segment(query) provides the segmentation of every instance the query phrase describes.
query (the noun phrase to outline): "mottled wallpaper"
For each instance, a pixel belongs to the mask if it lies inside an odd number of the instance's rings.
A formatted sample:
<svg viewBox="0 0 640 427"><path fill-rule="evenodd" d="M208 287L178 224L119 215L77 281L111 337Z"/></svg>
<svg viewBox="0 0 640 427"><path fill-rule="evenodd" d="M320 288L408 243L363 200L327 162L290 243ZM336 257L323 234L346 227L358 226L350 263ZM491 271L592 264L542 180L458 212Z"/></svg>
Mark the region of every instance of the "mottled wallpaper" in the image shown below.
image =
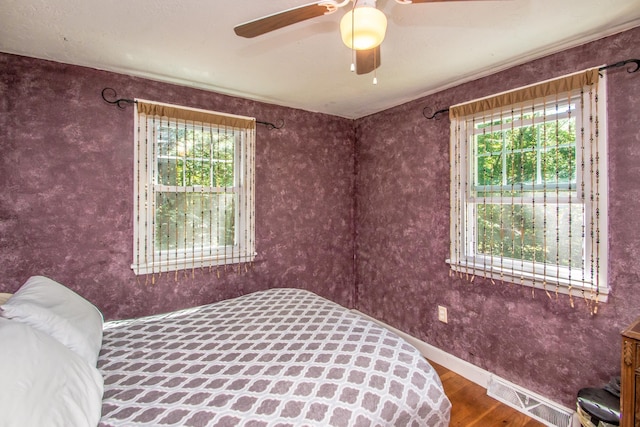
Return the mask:
<svg viewBox="0 0 640 427"><path fill-rule="evenodd" d="M640 55L640 28L636 28L431 95L356 121L314 113L124 75L1 53L0 59L0 292L14 292L30 275L43 274L64 283L97 305L108 319L139 316L212 302L268 288L286 286L307 289L345 306L358 309L443 350L572 408L576 393L582 387L601 385L620 372L619 332L640 313L640 292L634 290L640 271L640 214L640 137L638 115L640 108L640 74L628 74L623 68L608 72L609 200L609 265L611 293L595 317L580 303L573 310L564 295L555 300L527 288L476 279L473 284L450 275L446 262L449 246L449 118L427 119L421 114L425 105L436 109L580 70ZM286 120L281 131L258 126L256 162L256 262L249 270L221 269L220 276L207 270L158 276L154 284L132 273L133 181L133 108L119 109L104 102L99 95L104 87L113 87L121 97L145 99L249 116L268 121ZM437 322L437 304L448 307L449 324Z"/></svg>
<svg viewBox="0 0 640 427"><path fill-rule="evenodd" d="M620 333L640 312L640 262L640 120L640 72L631 75L623 68L607 71L609 181L609 280L611 291L609 302L600 304L598 314L593 317L579 297L573 310L566 296L549 299L543 291L532 292L530 288L475 278L473 283L449 275L447 260L449 249L449 120L446 114L429 121L422 116L423 107L435 110L584 69L640 56L640 28L572 49L458 86L357 121L356 241L357 245L356 282L360 310L471 363L572 408L579 388L603 385L620 372ZM437 305L448 307L448 325L437 321Z"/></svg>
<svg viewBox="0 0 640 427"><path fill-rule="evenodd" d="M353 121L118 74L0 53L0 269L0 292L14 292L30 275L41 274L65 284L96 304L107 319L132 317L208 303L268 288L289 286L308 289L346 306L352 306L353 292L354 168ZM256 261L250 269L221 268L219 274L205 270L182 273L161 275L153 283L145 277L136 277L132 272L134 116L133 106L120 109L105 102L100 95L104 87L114 88L120 97L145 99L248 116L273 123L284 119L285 126L277 131L258 124L256 139Z"/></svg>

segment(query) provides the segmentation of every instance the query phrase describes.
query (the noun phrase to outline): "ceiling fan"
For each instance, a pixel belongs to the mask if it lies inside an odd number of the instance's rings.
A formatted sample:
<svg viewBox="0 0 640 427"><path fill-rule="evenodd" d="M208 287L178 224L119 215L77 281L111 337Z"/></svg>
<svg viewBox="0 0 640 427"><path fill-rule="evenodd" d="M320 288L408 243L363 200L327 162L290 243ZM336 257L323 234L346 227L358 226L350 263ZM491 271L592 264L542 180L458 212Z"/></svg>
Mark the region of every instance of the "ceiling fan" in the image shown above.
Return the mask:
<svg viewBox="0 0 640 427"><path fill-rule="evenodd" d="M352 64L352 70L359 74L367 74L380 66L380 45L385 35L387 22L385 14L376 8L376 0L324 0L289 9L247 22L234 27L234 31L239 36L250 38L256 37L293 24L332 13L352 2L354 4L341 20L340 29L343 42L354 51L356 64ZM394 0L400 4L412 4L459 1L480 1L478 0Z"/></svg>

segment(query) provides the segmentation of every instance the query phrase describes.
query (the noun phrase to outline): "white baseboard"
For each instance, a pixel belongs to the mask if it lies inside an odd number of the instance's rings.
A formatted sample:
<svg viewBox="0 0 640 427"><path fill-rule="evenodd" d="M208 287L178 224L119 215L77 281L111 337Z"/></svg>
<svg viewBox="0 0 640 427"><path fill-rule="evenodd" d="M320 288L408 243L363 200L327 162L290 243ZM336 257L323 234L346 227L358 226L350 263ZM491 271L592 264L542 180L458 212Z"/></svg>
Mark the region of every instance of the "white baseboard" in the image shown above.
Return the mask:
<svg viewBox="0 0 640 427"><path fill-rule="evenodd" d="M490 372L448 353L441 349L403 332L357 310L350 310L353 312L397 334L419 350L424 357L452 371L470 381L487 389L490 381L492 377L500 378ZM547 400L557 406L573 413L572 422L574 427L579 427L580 425L577 415L574 410L565 407ZM528 393L535 395L532 391Z"/></svg>

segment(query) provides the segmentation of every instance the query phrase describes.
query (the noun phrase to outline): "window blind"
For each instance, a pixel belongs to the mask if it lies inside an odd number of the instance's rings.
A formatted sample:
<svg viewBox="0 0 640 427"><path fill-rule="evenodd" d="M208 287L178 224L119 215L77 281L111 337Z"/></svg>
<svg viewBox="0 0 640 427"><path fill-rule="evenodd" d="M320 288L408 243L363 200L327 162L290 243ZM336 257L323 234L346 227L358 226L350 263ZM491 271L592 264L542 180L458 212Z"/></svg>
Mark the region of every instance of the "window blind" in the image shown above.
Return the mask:
<svg viewBox="0 0 640 427"><path fill-rule="evenodd" d="M138 100L135 115L136 137L135 151L134 228L134 258L132 267L137 274L151 274L153 281L156 273L174 271L177 280L179 270L192 271L201 268L218 271L218 266L253 262L255 254L254 206L255 170L255 119L189 108Z"/></svg>
<svg viewBox="0 0 640 427"><path fill-rule="evenodd" d="M605 300L608 292L607 277L607 180L603 82L596 68L582 72L451 107L451 175L450 186L451 208L450 263L452 271L473 281L476 276L487 277L493 281L516 283L542 289L549 295L567 292L573 307L575 295L580 295L595 313L598 301Z"/></svg>

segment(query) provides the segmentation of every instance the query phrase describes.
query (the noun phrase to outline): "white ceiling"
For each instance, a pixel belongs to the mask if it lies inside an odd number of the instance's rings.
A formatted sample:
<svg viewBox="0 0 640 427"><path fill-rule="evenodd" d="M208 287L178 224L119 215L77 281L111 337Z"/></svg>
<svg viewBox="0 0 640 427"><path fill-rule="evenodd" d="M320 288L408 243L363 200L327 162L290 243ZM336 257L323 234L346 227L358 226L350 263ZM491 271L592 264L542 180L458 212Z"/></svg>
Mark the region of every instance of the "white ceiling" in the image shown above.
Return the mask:
<svg viewBox="0 0 640 427"><path fill-rule="evenodd" d="M305 0L0 0L0 51L84 66L186 85L281 105L350 118L359 118L489 73L640 25L640 0L497 0L401 5L392 0L378 0L378 6L388 17L387 35L381 47L382 66L377 70L378 85L372 85L373 73L360 76L350 72L351 52L342 42L339 35L339 20L349 6L332 14L299 23L253 39L238 38L232 30L235 25L313 1ZM120 94L131 98L137 94Z"/></svg>

